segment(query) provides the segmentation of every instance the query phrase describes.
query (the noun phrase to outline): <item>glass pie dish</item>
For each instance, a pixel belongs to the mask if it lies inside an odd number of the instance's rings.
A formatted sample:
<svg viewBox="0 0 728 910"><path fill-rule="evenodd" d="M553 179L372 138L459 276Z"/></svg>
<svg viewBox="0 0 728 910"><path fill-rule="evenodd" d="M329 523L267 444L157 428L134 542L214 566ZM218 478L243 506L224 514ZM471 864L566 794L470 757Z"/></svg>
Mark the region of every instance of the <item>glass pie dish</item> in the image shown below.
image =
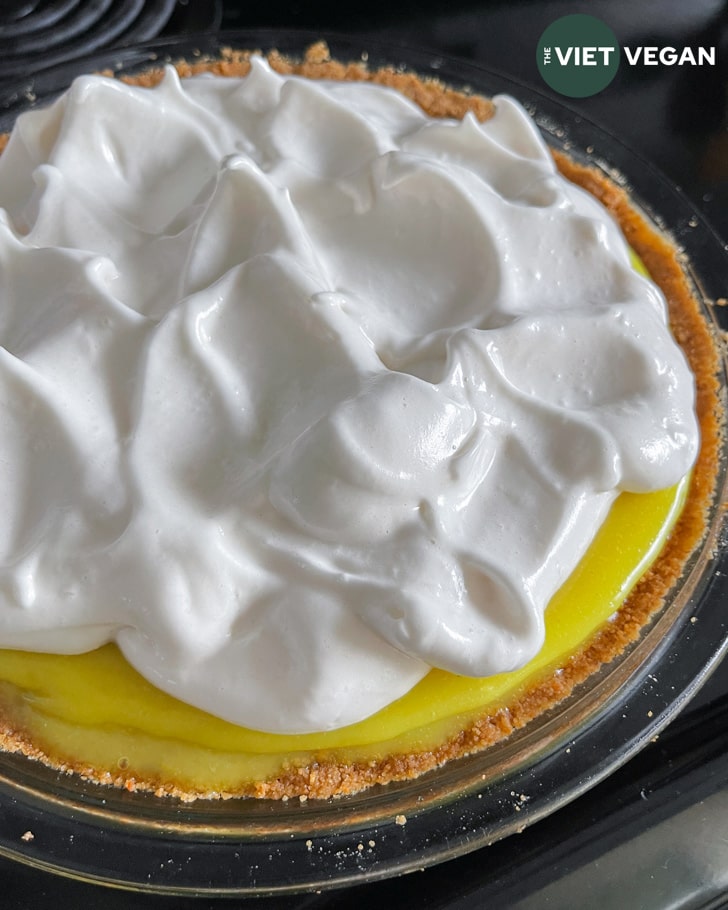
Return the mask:
<svg viewBox="0 0 728 910"><path fill-rule="evenodd" d="M496 746L405 783L396 783L328 801L200 800L192 804L101 787L13 755L0 755L0 852L27 863L83 879L161 893L243 895L318 889L374 880L428 866L512 835L573 799L625 762L663 728L688 700L723 655L728 637L721 609L724 586L725 455L723 451L708 533L664 607L639 640L558 706ZM722 314L709 303L718 297L726 250L685 200L660 175L611 136L559 105L497 73L409 50L368 45L326 36L333 58L366 60L372 68L387 62L482 94L511 93L527 106L549 141L576 159L596 166L629 189L632 199L685 250L690 274L709 321ZM163 61L217 54L224 47L275 49L296 56L321 36L298 33L236 33L141 46L97 56L42 74L0 96L0 127L6 132L21 109L49 102L77 74L105 69L132 74Z"/></svg>

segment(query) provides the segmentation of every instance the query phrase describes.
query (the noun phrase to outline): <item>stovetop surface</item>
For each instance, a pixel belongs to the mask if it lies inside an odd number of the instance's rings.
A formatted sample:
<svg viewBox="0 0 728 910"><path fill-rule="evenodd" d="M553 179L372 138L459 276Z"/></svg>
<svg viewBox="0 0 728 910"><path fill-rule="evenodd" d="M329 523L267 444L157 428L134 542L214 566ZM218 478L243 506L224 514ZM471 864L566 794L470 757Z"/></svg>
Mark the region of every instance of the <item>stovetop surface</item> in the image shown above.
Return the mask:
<svg viewBox="0 0 728 910"><path fill-rule="evenodd" d="M49 64L66 55L153 37L217 29L296 28L338 32L420 48L474 62L512 76L548 94L536 67L536 47L543 30L561 15L587 11L607 22L623 45L717 46L717 67L621 68L614 82L598 95L568 104L621 139L678 185L721 237L728 242L728 5L722 0L644 0L596 0L587 6L555 0L452 0L445 5L427 0L408 0L395 6L352 0L335 8L319 3L273 0L255 6L240 0L6 0L0 11L0 85L27 72L28 56ZM601 784L555 814L507 840L407 877L320 894L226 901L224 905L276 910L383 907L467 910L489 906L525 909L582 907L699 908L728 904L728 665L724 661L692 703L652 745ZM1 904L7 910L44 910L60 906L110 910L194 910L221 905L219 901L129 894L71 881L0 859ZM79 30L78 21L93 12L94 20Z"/></svg>

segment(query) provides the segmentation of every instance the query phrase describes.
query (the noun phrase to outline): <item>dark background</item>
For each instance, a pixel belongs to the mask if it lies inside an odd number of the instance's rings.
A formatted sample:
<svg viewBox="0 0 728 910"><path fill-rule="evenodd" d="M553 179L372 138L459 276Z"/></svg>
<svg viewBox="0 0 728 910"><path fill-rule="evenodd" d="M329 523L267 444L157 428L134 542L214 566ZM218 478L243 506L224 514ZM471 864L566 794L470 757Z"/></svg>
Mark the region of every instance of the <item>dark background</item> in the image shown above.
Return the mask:
<svg viewBox="0 0 728 910"><path fill-rule="evenodd" d="M517 837L407 878L320 895L229 902L137 896L71 882L0 859L0 907L17 910L63 907L153 910L226 906L280 910L381 907L465 910L486 907L582 907L589 902L596 908L723 907L728 850L728 666L721 667L691 706L654 745L588 794ZM728 5L722 0L596 0L588 3L536 0L491 3L486 0L411 0L391 6L354 0L334 6L318 3L236 0L153 0L116 3L108 1L104 15L117 15L110 44L208 29L301 28L342 33L406 45L464 59L513 76L549 95L536 67L536 47L542 31L561 15L587 11L612 27L621 45L718 46L717 67L621 67L614 82L600 95L568 104L607 129L656 166L687 195L699 213L728 241ZM21 25L54 5L52 0L3 0L0 7L0 87L55 59L103 46L103 24L89 18L85 32L75 33L62 18L29 35L37 43L26 51ZM728 260L724 288L728 296Z"/></svg>

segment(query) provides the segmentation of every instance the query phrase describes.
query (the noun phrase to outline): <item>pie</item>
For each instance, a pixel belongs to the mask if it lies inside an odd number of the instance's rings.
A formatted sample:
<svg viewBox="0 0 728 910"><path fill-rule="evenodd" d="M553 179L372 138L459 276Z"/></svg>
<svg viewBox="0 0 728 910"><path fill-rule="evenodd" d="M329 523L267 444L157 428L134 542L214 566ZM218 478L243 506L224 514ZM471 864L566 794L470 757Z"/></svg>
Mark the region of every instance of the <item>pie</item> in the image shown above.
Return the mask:
<svg viewBox="0 0 728 910"><path fill-rule="evenodd" d="M318 44L300 63L238 51L128 78L84 77L51 109L21 120L0 161L1 245L7 307L0 372L5 413L0 484L10 500L0 592L0 747L103 784L182 798L329 798L412 777L498 742L553 708L641 636L703 539L715 491L722 427L717 344L676 247L604 172L546 147L516 101L468 95L411 74L338 63Z"/></svg>

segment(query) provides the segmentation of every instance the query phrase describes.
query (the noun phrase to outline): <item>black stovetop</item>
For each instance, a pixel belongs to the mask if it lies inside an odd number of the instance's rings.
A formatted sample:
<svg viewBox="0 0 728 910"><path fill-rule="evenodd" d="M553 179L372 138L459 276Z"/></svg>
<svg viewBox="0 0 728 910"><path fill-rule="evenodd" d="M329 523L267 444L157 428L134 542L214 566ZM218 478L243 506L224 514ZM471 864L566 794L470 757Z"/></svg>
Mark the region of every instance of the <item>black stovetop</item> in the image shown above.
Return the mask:
<svg viewBox="0 0 728 910"><path fill-rule="evenodd" d="M383 907L473 910L486 906L530 908L611 907L671 908L721 906L728 878L728 664L723 663L690 706L655 743L605 781L547 819L502 842L405 878L317 895L227 901L225 905L277 910ZM425 49L474 62L515 77L548 94L536 67L536 45L543 30L561 15L586 11L609 24L622 44L716 45L719 57L715 68L621 68L614 82L599 95L568 104L619 137L658 168L685 193L723 239L728 240L728 5L722 0L644 0L596 0L590 4L548 0L451 0L447 4L410 0L395 6L352 0L333 9L322 3L274 0L255 5L239 0L176 0L175 4L149 0L146 14L141 7L111 42L166 35L209 29L296 28L341 32ZM8 910L42 910L59 907L154 910L221 906L214 901L131 895L66 880L0 860L1 905ZM82 4L82 0L5 0L18 18ZM12 52L0 57L0 81L11 77L2 70ZM95 0L94 7L112 9L114 0ZM83 48L83 37L73 36L74 49ZM46 33L57 36L60 19ZM137 0L121 3L128 13ZM0 52L5 34L0 27Z"/></svg>

